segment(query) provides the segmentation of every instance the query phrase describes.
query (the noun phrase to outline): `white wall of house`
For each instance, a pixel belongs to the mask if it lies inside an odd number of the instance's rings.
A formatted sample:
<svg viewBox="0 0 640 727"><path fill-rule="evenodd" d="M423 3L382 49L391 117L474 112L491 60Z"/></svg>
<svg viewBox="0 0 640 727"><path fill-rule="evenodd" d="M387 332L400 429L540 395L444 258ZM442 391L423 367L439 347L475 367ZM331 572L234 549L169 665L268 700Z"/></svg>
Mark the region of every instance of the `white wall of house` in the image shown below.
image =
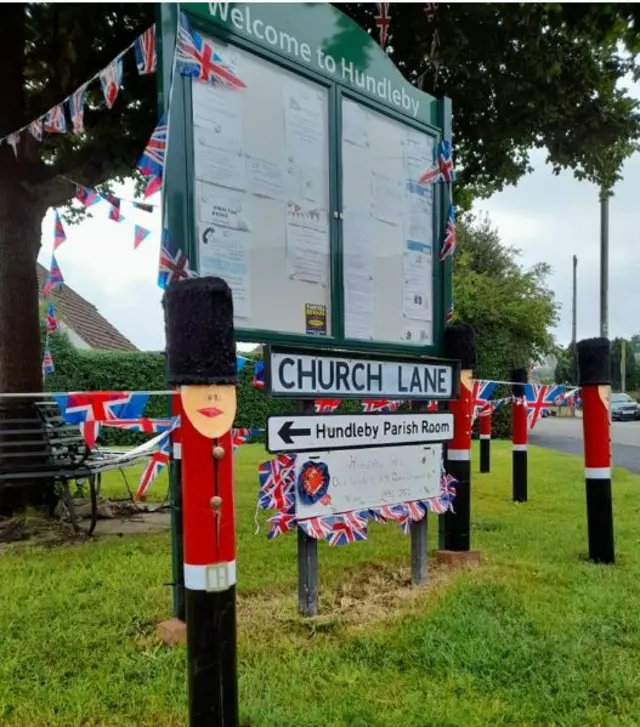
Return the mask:
<svg viewBox="0 0 640 727"><path fill-rule="evenodd" d="M60 320L60 329L67 334L70 341L75 348L87 350L91 349L91 346L83 339L71 328L64 322Z"/></svg>

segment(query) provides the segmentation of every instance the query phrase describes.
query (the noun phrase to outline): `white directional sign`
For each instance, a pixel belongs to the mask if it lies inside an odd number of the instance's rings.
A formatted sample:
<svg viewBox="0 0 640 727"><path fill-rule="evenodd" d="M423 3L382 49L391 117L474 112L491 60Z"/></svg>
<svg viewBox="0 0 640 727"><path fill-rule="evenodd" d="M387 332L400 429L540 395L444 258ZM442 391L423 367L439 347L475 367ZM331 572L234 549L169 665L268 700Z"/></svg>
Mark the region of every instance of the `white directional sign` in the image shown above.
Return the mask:
<svg viewBox="0 0 640 727"><path fill-rule="evenodd" d="M273 453L318 451L421 444L449 441L454 437L453 413L438 413L374 414L340 414L273 416L267 418L267 450Z"/></svg>
<svg viewBox="0 0 640 727"><path fill-rule="evenodd" d="M436 359L424 360L380 359L328 353L303 353L267 347L265 351L265 384L267 393L273 396L304 398L328 397L369 399L430 400L456 398L457 393L455 385L458 379L456 362Z"/></svg>

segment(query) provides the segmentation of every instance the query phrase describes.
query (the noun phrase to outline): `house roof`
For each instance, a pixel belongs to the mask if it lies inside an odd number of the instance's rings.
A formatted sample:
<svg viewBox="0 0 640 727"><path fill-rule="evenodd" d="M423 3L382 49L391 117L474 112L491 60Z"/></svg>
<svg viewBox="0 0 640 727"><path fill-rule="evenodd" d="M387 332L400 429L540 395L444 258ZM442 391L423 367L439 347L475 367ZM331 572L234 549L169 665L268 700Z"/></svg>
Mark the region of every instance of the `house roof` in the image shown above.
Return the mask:
<svg viewBox="0 0 640 727"><path fill-rule="evenodd" d="M63 282L62 289L52 291L51 297L55 307L58 320L63 322L87 343L92 349L107 350L132 351L138 350L133 344L101 315L93 305L79 295L71 288ZM48 270L38 263L37 271L39 290L43 289Z"/></svg>

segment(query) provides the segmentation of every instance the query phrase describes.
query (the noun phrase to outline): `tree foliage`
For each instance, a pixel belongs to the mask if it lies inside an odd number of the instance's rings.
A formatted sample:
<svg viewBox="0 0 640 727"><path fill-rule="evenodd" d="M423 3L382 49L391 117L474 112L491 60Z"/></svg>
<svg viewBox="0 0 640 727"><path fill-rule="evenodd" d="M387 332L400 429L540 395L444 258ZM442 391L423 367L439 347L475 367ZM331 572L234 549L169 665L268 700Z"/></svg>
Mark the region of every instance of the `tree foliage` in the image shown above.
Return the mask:
<svg viewBox="0 0 640 727"><path fill-rule="evenodd" d="M506 379L510 370L516 367L526 367L552 350L553 340L549 330L556 321L558 307L545 282L551 268L546 264L539 264L526 271L517 262L518 252L501 244L497 230L493 228L487 218L479 219L469 215L457 224L457 251L454 259L453 292L456 317L474 326L479 346L478 377L483 378Z"/></svg>

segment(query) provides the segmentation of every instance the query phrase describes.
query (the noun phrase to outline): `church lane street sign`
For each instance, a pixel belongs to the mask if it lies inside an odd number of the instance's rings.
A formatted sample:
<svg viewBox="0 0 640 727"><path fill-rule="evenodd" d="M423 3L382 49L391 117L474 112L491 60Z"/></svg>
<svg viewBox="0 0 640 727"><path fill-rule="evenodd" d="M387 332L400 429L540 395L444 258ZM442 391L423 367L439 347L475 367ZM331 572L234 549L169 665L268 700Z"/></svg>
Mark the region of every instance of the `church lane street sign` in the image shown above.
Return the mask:
<svg viewBox="0 0 640 727"><path fill-rule="evenodd" d="M444 359L407 359L327 352L315 352L265 347L265 389L268 394L275 397L299 398L384 399L421 401L428 400L448 400L457 398L458 362Z"/></svg>
<svg viewBox="0 0 640 727"><path fill-rule="evenodd" d="M272 453L322 451L438 443L451 440L453 436L453 413L434 413L352 414L297 414L286 416L270 416L267 420L267 450Z"/></svg>

